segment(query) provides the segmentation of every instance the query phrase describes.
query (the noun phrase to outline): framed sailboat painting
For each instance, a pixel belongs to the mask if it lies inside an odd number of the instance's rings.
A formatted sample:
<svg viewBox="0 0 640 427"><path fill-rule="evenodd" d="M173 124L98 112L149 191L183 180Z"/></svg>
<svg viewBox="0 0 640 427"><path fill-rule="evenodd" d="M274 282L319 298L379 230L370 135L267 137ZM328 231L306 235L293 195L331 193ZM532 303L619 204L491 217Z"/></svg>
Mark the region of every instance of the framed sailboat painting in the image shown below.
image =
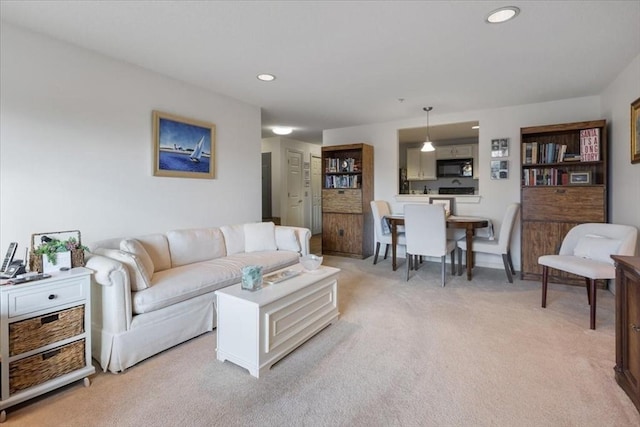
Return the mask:
<svg viewBox="0 0 640 427"><path fill-rule="evenodd" d="M153 126L154 176L194 178L213 179L215 175L215 125L204 121L195 120L153 110Z"/></svg>

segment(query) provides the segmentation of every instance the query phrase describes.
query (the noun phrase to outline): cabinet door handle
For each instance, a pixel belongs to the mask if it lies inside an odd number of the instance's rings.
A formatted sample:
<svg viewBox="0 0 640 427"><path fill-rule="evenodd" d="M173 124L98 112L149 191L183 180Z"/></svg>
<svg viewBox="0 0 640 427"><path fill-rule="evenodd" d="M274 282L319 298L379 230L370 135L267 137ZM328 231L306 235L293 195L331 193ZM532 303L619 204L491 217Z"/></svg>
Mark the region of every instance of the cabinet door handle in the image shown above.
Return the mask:
<svg viewBox="0 0 640 427"><path fill-rule="evenodd" d="M636 324L631 324L631 329L635 332L640 332L640 326L634 325Z"/></svg>
<svg viewBox="0 0 640 427"><path fill-rule="evenodd" d="M59 314L56 313L51 315L42 317L41 320L41 325L42 325L54 322L58 320L59 320Z"/></svg>
<svg viewBox="0 0 640 427"><path fill-rule="evenodd" d="M52 300L56 298L57 296L54 294L50 294L48 297L49 300Z"/></svg>

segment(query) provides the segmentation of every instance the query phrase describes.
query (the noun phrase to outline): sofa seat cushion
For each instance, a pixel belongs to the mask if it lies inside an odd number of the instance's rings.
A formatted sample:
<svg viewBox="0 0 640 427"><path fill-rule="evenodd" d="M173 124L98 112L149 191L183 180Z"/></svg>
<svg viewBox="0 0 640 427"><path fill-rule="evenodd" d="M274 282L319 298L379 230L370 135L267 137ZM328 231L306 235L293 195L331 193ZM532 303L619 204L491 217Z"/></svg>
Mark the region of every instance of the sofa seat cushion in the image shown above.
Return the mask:
<svg viewBox="0 0 640 427"><path fill-rule="evenodd" d="M266 251L264 252L242 253L220 258L177 267L155 273L149 288L132 293L133 312L137 314L148 313L236 283L240 281L242 267L249 265L262 265L264 274L297 263L299 254L295 252L285 251Z"/></svg>

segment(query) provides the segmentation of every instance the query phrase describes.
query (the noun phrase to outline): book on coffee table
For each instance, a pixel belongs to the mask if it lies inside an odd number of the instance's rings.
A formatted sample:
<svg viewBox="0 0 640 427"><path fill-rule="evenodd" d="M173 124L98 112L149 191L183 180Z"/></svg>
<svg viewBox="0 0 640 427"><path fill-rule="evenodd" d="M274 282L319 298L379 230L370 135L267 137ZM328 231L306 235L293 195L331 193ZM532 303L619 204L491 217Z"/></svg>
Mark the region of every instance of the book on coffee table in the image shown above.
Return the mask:
<svg viewBox="0 0 640 427"><path fill-rule="evenodd" d="M300 274L299 270L288 269L265 275L263 278L264 283L271 284L275 284L288 279L296 276Z"/></svg>

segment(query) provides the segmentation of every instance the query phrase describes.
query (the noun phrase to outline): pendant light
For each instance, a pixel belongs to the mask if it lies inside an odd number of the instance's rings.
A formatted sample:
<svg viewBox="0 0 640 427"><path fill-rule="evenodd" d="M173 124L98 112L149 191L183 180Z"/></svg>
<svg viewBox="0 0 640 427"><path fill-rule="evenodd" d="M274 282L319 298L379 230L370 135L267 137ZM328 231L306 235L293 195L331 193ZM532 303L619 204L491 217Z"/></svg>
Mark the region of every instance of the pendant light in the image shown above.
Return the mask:
<svg viewBox="0 0 640 427"><path fill-rule="evenodd" d="M435 151L435 149L431 141L430 142L429 129L429 112L434 108L432 107L424 107L423 110L427 112L427 136L425 141L421 149L422 152L428 152Z"/></svg>

